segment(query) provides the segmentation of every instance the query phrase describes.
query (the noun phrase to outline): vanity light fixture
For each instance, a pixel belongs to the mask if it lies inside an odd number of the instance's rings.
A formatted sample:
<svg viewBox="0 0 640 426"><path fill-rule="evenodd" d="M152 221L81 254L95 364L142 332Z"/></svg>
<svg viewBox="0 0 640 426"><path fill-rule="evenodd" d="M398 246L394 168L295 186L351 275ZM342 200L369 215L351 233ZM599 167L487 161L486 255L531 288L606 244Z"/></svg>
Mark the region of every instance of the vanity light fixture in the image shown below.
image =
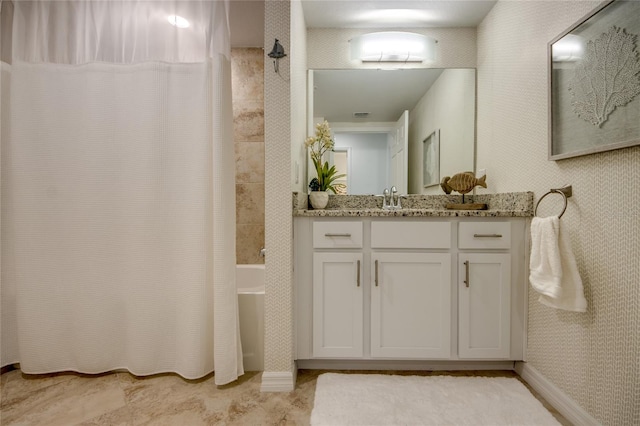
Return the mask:
<svg viewBox="0 0 640 426"><path fill-rule="evenodd" d="M172 25L177 27L178 28L187 28L191 25L190 24L188 20L180 16L176 15L169 15L168 18L168 22Z"/></svg>
<svg viewBox="0 0 640 426"><path fill-rule="evenodd" d="M431 62L435 60L435 47L437 42L434 38L420 34L407 32L395 32L378 32L365 34L355 37L350 40L351 59L366 62Z"/></svg>

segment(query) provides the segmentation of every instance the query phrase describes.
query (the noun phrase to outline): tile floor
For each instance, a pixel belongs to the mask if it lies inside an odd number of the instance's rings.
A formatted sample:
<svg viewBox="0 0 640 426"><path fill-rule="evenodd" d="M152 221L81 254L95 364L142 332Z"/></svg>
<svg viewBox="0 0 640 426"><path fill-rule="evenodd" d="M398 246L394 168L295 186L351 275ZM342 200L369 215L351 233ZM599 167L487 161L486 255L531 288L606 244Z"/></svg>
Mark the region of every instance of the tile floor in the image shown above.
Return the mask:
<svg viewBox="0 0 640 426"><path fill-rule="evenodd" d="M140 378L121 372L90 376L72 373L64 373L34 376L23 375L18 369L1 374L1 385L0 424L4 426L18 425L189 425L308 425L313 403L317 376L325 371L300 369L295 391L288 393L260 393L261 374L253 372L245 374L238 382L220 387L214 384L213 375L197 380L185 380L176 375L168 374ZM436 374L517 377L513 372L403 372L393 374L432 375ZM563 425L571 424L533 392ZM382 375L390 372L375 371Z"/></svg>

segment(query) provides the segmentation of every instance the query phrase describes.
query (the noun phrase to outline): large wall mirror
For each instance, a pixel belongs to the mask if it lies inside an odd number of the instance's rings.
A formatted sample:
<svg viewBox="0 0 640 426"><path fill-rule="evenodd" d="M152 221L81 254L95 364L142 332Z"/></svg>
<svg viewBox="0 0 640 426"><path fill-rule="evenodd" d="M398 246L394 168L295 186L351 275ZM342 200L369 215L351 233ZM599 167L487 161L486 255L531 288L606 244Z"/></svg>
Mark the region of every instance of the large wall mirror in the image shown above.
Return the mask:
<svg viewBox="0 0 640 426"><path fill-rule="evenodd" d="M335 139L334 159L330 160L347 175L345 182L348 194L380 194L384 188L397 187L400 193L417 194L430 194L441 193L438 185L424 185L424 140L436 132L439 136L439 160L432 163L439 165L438 176L450 176L458 172L475 170L475 108L476 78L475 69L412 69L390 70L360 69L330 70L310 70L309 85L310 133L317 122L325 119L330 123ZM309 181L315 172L310 168Z"/></svg>

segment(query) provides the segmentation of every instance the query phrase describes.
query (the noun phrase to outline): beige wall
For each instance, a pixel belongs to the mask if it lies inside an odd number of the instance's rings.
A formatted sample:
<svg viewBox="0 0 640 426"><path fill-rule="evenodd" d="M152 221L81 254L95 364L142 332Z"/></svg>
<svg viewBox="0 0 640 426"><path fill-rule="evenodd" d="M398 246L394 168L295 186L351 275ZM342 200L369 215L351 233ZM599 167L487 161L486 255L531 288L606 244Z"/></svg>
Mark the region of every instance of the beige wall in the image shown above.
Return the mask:
<svg viewBox="0 0 640 426"><path fill-rule="evenodd" d="M251 264L264 263L264 259L258 255L264 244L265 197L264 176L265 171L264 148L264 52L262 48L234 48L231 52L235 158L236 162L236 264Z"/></svg>
<svg viewBox="0 0 640 426"><path fill-rule="evenodd" d="M443 71L441 75L409 114L409 193L416 194L443 194L440 185L423 188L423 141L436 130L440 130L440 177L450 176L463 171L474 171L475 141L475 85L476 79L474 70L464 69L448 69Z"/></svg>
<svg viewBox="0 0 640 426"><path fill-rule="evenodd" d="M637 196L640 186L640 146L554 162L547 160L547 43L596 6L600 2L572 1L499 1L478 29L478 126L477 167L487 169L489 187L485 192L534 191L537 199L550 189L567 183L573 185L573 195L560 225L570 234L589 305L587 313L571 313L552 309L540 304L534 291L529 292L528 363L602 423L609 425L637 425L640 421L640 205ZM544 215L558 211L559 206L546 200L544 204Z"/></svg>

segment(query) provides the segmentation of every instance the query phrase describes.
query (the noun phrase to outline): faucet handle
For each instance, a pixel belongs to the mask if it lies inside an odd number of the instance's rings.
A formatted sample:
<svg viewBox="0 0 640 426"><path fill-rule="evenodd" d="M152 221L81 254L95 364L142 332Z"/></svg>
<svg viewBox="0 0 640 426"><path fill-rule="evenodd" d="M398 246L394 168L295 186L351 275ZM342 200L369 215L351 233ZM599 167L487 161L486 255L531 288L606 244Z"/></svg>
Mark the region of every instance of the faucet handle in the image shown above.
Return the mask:
<svg viewBox="0 0 640 426"><path fill-rule="evenodd" d="M395 194L397 194L397 189L394 185L393 187L392 185L391 190L390 207L393 208L399 208L399 203L400 205L399 197Z"/></svg>
<svg viewBox="0 0 640 426"><path fill-rule="evenodd" d="M388 202L387 198L390 194L388 189L386 188L384 188L383 193L383 203L382 207L383 209L388 208L391 204L390 199Z"/></svg>

